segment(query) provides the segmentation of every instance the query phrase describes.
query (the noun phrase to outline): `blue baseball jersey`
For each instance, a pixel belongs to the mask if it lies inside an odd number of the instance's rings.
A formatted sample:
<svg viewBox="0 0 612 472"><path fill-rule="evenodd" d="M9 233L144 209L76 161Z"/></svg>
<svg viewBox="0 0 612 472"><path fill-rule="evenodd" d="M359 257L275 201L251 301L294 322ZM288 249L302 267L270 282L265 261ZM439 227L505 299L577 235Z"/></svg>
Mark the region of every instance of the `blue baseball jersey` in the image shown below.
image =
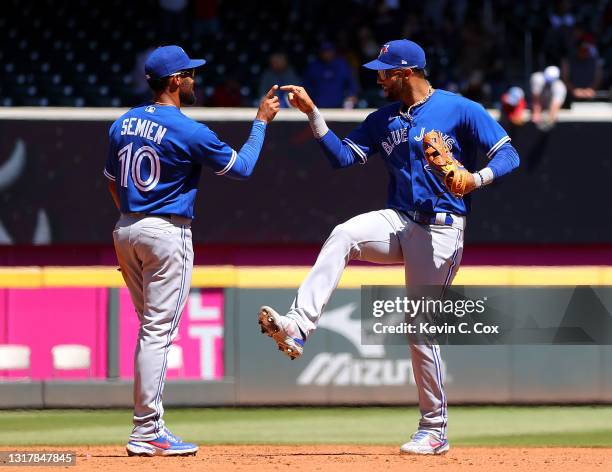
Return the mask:
<svg viewBox="0 0 612 472"><path fill-rule="evenodd" d="M442 133L454 156L471 172L477 171L477 153L482 152L490 159L502 145L511 140L506 132L487 112L480 104L453 93L437 89L422 105L411 110L411 120L400 113L401 102L395 102L370 114L362 124L348 135L343 141L363 164L370 156L378 152L384 161L390 176L388 191L388 207L404 211L442 212L466 215L470 209L470 195L459 198L452 196L429 167L424 157L422 142L424 135L431 130L437 130Z"/></svg>
<svg viewBox="0 0 612 472"><path fill-rule="evenodd" d="M202 166L210 167L217 175L225 175L236 162L237 154L230 146L220 140L215 133L206 126L193 120L182 113L177 107L145 104L131 109L112 124L109 133L110 144L104 174L109 179L115 182L120 201L120 211L124 213L136 212L158 215L178 215L190 218L194 217L194 204Z"/></svg>

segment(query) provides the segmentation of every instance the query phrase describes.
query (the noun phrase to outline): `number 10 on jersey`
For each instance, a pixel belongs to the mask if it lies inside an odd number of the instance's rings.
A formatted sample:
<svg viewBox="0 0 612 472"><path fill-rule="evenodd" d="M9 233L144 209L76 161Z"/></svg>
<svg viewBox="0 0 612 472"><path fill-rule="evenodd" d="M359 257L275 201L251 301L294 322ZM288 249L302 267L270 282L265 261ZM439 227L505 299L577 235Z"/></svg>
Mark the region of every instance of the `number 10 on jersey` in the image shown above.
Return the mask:
<svg viewBox="0 0 612 472"><path fill-rule="evenodd" d="M133 142L118 150L118 158L121 165L120 176L120 183L122 187L128 187L128 179L130 175L135 186L140 190L144 192L151 191L159 182L161 169L159 157L154 148L147 146L142 146L132 155ZM142 174L143 162L145 159L149 161L150 172L147 178L143 179Z"/></svg>

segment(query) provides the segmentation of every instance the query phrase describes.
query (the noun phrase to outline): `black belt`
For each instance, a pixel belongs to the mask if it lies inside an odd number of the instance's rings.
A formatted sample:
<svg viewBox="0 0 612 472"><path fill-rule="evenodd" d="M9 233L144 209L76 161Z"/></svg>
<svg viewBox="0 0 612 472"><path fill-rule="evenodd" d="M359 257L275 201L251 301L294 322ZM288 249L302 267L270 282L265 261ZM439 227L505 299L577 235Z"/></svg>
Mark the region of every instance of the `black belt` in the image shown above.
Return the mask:
<svg viewBox="0 0 612 472"><path fill-rule="evenodd" d="M401 210L401 212L407 216L412 220L420 224L429 225L441 225L452 226L455 221L453 214L440 212L434 213L424 212L420 212L416 210Z"/></svg>

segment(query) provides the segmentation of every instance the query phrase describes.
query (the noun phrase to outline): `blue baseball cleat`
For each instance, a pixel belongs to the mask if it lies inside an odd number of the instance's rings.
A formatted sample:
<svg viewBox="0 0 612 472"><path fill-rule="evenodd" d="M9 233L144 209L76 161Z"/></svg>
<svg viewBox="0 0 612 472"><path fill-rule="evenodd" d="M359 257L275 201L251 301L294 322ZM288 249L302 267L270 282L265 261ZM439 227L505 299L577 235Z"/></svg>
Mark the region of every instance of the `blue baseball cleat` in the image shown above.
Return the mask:
<svg viewBox="0 0 612 472"><path fill-rule="evenodd" d="M432 433L427 431L420 430L412 435L411 440L400 447L400 453L404 454L423 455L441 455L447 453L450 447L447 439L441 439Z"/></svg>
<svg viewBox="0 0 612 472"><path fill-rule="evenodd" d="M284 316L280 316L275 310L267 306L261 306L259 313L259 323L261 327L261 332L272 338L276 342L278 349L282 351L293 360L300 356L303 352L304 344L304 340L300 330L295 321Z"/></svg>
<svg viewBox="0 0 612 472"><path fill-rule="evenodd" d="M194 444L183 442L180 438L173 435L165 426L164 428L156 438L148 441L131 439L127 444L126 448L128 456L183 456L196 455L198 450L198 446Z"/></svg>

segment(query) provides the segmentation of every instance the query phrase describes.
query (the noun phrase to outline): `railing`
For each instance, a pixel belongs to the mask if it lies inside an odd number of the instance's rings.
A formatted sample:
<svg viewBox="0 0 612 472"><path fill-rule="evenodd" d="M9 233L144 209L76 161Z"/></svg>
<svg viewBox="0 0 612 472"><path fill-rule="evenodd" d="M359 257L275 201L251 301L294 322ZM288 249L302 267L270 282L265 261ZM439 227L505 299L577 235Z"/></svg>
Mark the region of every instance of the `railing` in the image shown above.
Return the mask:
<svg viewBox="0 0 612 472"><path fill-rule="evenodd" d="M70 121L113 121L128 110L127 108L81 108L59 107L0 107L0 120L47 120ZM580 102L574 104L572 110L561 110L559 117L560 122L601 121L605 122L612 121L612 105L607 102ZM182 111L191 118L202 121L249 121L255 117L256 109L252 108L221 108L183 107ZM336 109L323 109L322 114L328 121L345 122L359 122L376 109L356 109L352 110ZM306 121L305 115L297 110L289 109L282 109L274 121ZM489 112L495 119L499 119L499 111L490 108ZM528 112L525 118L529 118Z"/></svg>

